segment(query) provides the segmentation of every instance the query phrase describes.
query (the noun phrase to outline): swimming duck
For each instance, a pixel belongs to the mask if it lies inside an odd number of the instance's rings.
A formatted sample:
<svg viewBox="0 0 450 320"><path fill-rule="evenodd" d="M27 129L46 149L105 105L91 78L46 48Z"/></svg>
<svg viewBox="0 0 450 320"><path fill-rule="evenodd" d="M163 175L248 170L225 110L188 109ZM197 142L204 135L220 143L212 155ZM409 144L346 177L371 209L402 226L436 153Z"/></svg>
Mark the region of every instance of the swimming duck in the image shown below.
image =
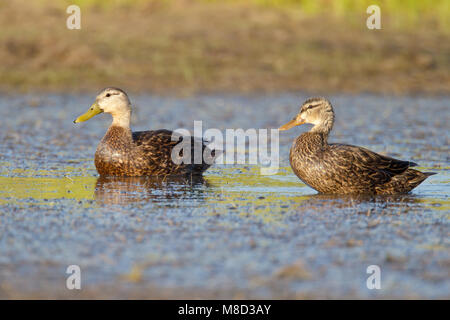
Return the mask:
<svg viewBox="0 0 450 320"><path fill-rule="evenodd" d="M122 89L110 87L102 90L97 96L95 101L86 113L77 118L74 123L83 122L101 113L111 113L113 120L105 135L100 142L95 153L95 165L100 176L147 176L152 175L156 176L177 175L200 175L214 162L214 151L209 149L200 138L184 137L166 129L150 131L132 132L130 128L131 104L127 94ZM194 160L194 154L196 150L201 151L201 160L197 154ZM191 156L183 156L183 150L189 150Z"/></svg>
<svg viewBox="0 0 450 320"><path fill-rule="evenodd" d="M326 98L310 98L303 103L298 114L289 122L279 128L279 130L286 130L306 123L314 125L311 130L297 137L290 150L290 164L295 174L306 184L321 193L332 194L386 194L407 193L417 186L427 178L436 173L428 172L422 172L409 168L418 165L413 162L399 160L378 154L365 148L344 144L335 143L329 144L327 140L334 123L335 115L331 104Z"/></svg>

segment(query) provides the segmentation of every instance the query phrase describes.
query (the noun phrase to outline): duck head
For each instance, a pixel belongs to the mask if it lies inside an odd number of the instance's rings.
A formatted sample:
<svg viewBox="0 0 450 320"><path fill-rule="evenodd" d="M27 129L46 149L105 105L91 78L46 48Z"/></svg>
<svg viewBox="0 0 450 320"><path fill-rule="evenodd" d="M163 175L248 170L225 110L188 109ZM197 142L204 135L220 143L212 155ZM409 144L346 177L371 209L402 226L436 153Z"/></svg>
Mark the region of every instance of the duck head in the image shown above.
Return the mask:
<svg viewBox="0 0 450 320"><path fill-rule="evenodd" d="M280 131L288 130L296 126L301 125L306 123L315 125L311 130L311 132L322 131L325 133L331 131L334 121L334 112L331 104L328 100L324 98L319 97L317 98L310 98L305 101L302 105L298 114L290 121L279 128Z"/></svg>
<svg viewBox="0 0 450 320"><path fill-rule="evenodd" d="M113 125L125 126L129 126L130 119L131 113L131 104L127 95L124 91L118 88L109 87L102 90L97 96L95 102L91 106L88 111L74 120L74 123L77 123L89 120L90 119L98 114L103 113L110 113L113 118Z"/></svg>

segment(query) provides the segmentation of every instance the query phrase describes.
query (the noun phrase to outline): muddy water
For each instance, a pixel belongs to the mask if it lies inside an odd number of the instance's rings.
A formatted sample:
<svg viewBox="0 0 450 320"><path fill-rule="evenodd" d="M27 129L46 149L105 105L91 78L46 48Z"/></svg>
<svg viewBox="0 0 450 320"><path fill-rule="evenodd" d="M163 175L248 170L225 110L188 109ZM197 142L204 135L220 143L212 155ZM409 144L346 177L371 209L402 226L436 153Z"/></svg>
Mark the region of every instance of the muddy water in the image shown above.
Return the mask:
<svg viewBox="0 0 450 320"><path fill-rule="evenodd" d="M288 154L292 139L309 127L294 129L280 135L280 169L276 175L262 176L257 165L215 165L200 179L190 180L129 178L125 179L99 179L93 163L95 148L110 122L109 115L102 115L76 126L71 121L88 108L94 96L52 95L3 96L0 104L0 297L56 297L71 298L88 297L193 298L197 297L232 298L403 297L450 298L449 207L449 137L450 103L448 97L424 98L364 96L331 96L336 112L336 124L330 140L360 145L385 154L418 162L419 170L438 172L408 195L385 197L335 197L318 195L299 181L289 167ZM300 93L257 97L239 96L202 96L190 98L170 98L140 95L131 97L134 104L133 125L134 130L186 128L192 130L194 120L203 120L203 128L275 128L293 117L305 96ZM82 272L82 290L66 290L66 267L79 264ZM368 265L381 267L381 290L369 290L366 285Z"/></svg>

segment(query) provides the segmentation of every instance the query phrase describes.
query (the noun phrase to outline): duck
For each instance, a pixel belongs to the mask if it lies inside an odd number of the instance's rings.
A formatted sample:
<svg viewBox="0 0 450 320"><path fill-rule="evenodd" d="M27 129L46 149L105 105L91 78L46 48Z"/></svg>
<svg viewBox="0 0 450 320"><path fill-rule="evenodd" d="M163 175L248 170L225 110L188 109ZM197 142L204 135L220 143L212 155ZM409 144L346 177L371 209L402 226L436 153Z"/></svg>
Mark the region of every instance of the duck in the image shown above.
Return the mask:
<svg viewBox="0 0 450 320"><path fill-rule="evenodd" d="M74 123L84 122L101 113L109 113L112 117L112 123L98 145L95 154L95 166L100 176L119 176L123 177L152 176L175 176L200 175L214 163L215 152L208 147L203 139L187 136L183 136L175 132L166 129L132 132L130 126L131 112L132 112L130 99L125 91L119 88L107 87L100 92L87 112L75 119Z"/></svg>
<svg viewBox="0 0 450 320"><path fill-rule="evenodd" d="M362 147L339 143L328 143L328 138L334 124L335 118L334 110L330 101L322 97L308 98L302 105L298 113L293 119L279 128L281 132L303 124L312 124L310 131L302 134L295 139L290 150L289 158L291 167L297 177L310 187L323 194L369 194L374 195L383 194L387 195L408 193L435 172L423 172L410 168L418 165L414 162L395 159L391 157L382 155Z"/></svg>

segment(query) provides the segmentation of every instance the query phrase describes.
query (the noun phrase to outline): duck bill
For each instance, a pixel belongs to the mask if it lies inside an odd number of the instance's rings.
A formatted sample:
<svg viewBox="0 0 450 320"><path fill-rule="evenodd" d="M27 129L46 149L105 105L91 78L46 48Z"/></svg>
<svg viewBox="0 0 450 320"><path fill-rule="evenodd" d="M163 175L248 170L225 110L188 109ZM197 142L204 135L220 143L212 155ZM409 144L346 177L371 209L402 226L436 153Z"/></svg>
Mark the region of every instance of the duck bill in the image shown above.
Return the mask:
<svg viewBox="0 0 450 320"><path fill-rule="evenodd" d="M77 123L86 121L90 119L98 114L102 113L103 111L97 103L94 103L89 109L88 111L74 120L74 123Z"/></svg>
<svg viewBox="0 0 450 320"><path fill-rule="evenodd" d="M304 121L297 121L297 119L293 119L279 128L278 130L283 131L288 130L296 126L301 125L305 123Z"/></svg>

